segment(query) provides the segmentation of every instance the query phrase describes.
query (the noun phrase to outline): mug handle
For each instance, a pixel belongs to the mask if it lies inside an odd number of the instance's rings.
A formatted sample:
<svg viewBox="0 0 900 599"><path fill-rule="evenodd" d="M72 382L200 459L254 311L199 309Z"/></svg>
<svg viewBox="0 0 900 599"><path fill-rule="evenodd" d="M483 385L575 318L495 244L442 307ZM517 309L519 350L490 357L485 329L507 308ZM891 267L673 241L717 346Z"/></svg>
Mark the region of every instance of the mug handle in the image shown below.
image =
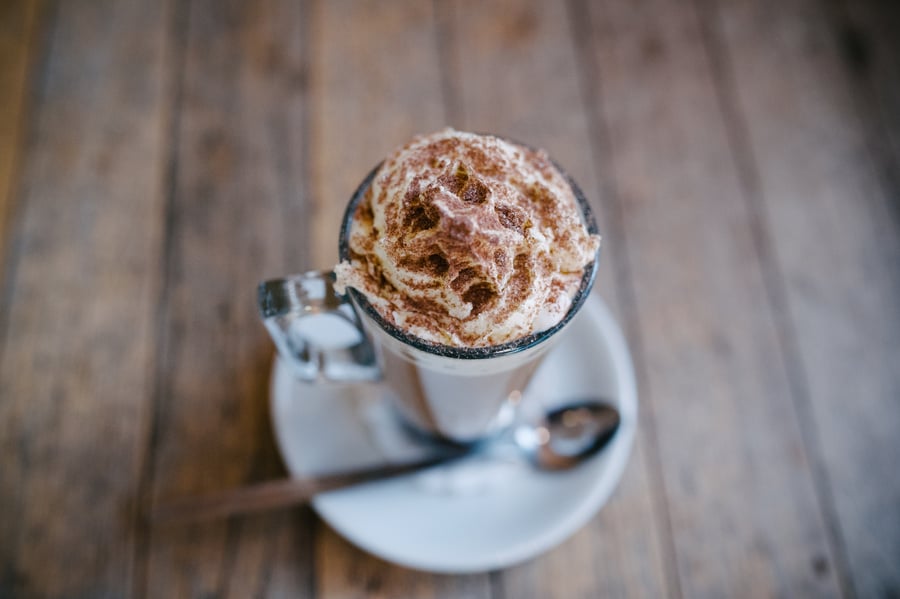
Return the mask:
<svg viewBox="0 0 900 599"><path fill-rule="evenodd" d="M359 317L346 296L338 295L333 287L334 275L332 271L310 271L302 274L261 282L258 287L258 306L261 317L281 356L292 368L298 379L307 382L360 382L380 380L382 375L373 343L363 328Z"/></svg>

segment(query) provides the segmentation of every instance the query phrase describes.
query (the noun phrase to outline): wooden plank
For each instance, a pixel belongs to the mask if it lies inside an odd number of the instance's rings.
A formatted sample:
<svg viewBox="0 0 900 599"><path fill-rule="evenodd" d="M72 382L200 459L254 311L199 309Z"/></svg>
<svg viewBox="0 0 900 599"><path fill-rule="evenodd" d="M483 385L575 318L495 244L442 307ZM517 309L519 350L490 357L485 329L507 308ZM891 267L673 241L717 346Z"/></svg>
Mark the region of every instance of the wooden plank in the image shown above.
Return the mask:
<svg viewBox="0 0 900 599"><path fill-rule="evenodd" d="M681 593L687 597L756 596L837 596L841 592L834 573L834 557L807 455L763 267L754 214L742 191L735 148L731 146L714 80L703 36L706 14L689 4L660 0L640 3L609 1L587 6L592 26L595 68L590 81L602 96L596 109L602 116L612 153L605 170L611 173L621 214L646 375L641 390L657 424L660 463L673 531Z"/></svg>
<svg viewBox="0 0 900 599"><path fill-rule="evenodd" d="M317 570L317 597L412 597L426 599L446 597L451 598L463 597L475 599L491 597L489 580L486 575L437 575L400 567L362 552L337 535L332 529L323 524L318 537Z"/></svg>
<svg viewBox="0 0 900 599"><path fill-rule="evenodd" d="M18 215L2 312L2 356L0 374L0 596L124 596L130 592L133 574L136 466L150 402L154 307L159 282L158 261L161 254L166 134L168 13L166 3L92 1L59 3L40 79L42 83L32 104L35 115L22 160Z"/></svg>
<svg viewBox="0 0 900 599"><path fill-rule="evenodd" d="M603 180L609 175L595 167L594 154L603 150L591 138L592 121L586 110L587 90L580 85L574 33L564 3L532 2L456 3L447 15L450 65L463 128L478 131L491 131L547 149L581 185L593 204L604 237L603 262L596 287L621 318L618 267L623 261L621 238L616 235L614 207ZM656 492L646 457L648 430L643 426L626 474L612 501L579 533L558 548L533 561L501 573L496 582L505 597L632 596L663 596L667 585L664 570L665 523L654 510Z"/></svg>
<svg viewBox="0 0 900 599"><path fill-rule="evenodd" d="M44 21L38 17L42 14L40 2L27 0L10 0L0 5L0 269L5 263L4 258L7 247L7 229L12 209L12 202L20 162L21 144L27 110L29 71L34 60L39 24Z"/></svg>
<svg viewBox="0 0 900 599"><path fill-rule="evenodd" d="M269 422L268 381L273 348L257 315L254 289L259 280L297 269L305 260L306 91L305 18L302 5L292 1L226 2L194 1L177 19L183 29L184 62L180 85L167 240L166 288L163 296L156 421L150 439L144 485L153 501L226 488L283 475ZM151 597L292 595L309 597L313 520L308 508L226 521L148 531L146 571L137 592Z"/></svg>
<svg viewBox="0 0 900 599"><path fill-rule="evenodd" d="M847 63L863 69L868 58L854 55L816 1L796 0L789 2L728 2L721 5L716 35L724 51L723 89L735 98L738 107L732 118L736 136L751 164L744 183L761 212L774 245L771 268L786 346L794 349L793 373L810 444L819 452L819 486L839 548L849 564L848 582L860 597L891 596L900 593L900 481L897 475L900 449L896 441L900 420L900 224L896 218L897 180L885 176L884 166L893 162L887 137L897 132L873 126L880 108L853 70L847 77ZM884 76L899 63L896 55L880 54L876 63Z"/></svg>
<svg viewBox="0 0 900 599"><path fill-rule="evenodd" d="M317 2L311 20L314 33L312 83L314 136L311 148L314 194L312 266L329 267L337 260L337 233L346 203L365 174L390 151L416 133L434 132L445 124L435 19L431 3L412 2L392 3L389 10L378 1L353 1ZM323 525L317 539L316 564L316 589L321 596L448 597L485 597L490 591L487 576L445 577L400 568L361 552Z"/></svg>

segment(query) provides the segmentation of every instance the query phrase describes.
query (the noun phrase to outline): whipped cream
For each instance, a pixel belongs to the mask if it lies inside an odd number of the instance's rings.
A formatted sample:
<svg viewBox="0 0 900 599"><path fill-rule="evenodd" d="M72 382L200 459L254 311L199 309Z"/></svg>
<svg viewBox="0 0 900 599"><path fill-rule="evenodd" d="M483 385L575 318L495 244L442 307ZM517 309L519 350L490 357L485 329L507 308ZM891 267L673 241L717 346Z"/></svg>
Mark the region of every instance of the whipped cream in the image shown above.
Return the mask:
<svg viewBox="0 0 900 599"><path fill-rule="evenodd" d="M338 293L351 286L362 293L386 321L426 341L458 347L484 347L508 342L552 327L566 315L582 278L584 268L594 260L600 243L600 236L588 234L571 186L543 151L536 151L493 137L447 129L415 138L386 158L354 213L349 236L349 258L335 268Z"/></svg>

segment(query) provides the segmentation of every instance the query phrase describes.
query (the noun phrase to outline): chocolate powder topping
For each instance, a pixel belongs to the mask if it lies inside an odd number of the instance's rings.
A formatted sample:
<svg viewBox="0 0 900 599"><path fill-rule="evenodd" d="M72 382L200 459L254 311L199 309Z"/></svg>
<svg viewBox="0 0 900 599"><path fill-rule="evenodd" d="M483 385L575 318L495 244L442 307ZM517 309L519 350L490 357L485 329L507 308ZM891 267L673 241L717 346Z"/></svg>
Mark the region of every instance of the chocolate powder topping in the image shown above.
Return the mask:
<svg viewBox="0 0 900 599"><path fill-rule="evenodd" d="M484 136L447 129L431 135L417 137L392 154L381 167L354 216L349 238L350 260L337 266L337 288L354 287L364 294L385 320L425 340L460 347L481 347L499 344L548 328L563 318L585 267L594 259L600 239L587 233L571 188L544 152L518 146L492 136Z"/></svg>

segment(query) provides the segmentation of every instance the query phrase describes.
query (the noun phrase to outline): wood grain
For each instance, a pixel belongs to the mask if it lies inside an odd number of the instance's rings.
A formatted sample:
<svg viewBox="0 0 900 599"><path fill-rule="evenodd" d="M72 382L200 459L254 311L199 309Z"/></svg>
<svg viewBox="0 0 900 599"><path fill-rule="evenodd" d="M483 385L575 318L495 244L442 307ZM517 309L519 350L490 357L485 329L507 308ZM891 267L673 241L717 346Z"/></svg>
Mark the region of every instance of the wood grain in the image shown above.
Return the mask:
<svg viewBox="0 0 900 599"><path fill-rule="evenodd" d="M168 101L166 55L168 18L166 3L92 1L59 3L36 95L28 101L36 113L23 155L7 292L0 307L3 327L0 391L0 596L123 596L129 592L133 574L136 465L150 403L154 305L158 286L158 262L162 248L163 180L166 139L164 126Z"/></svg>
<svg viewBox="0 0 900 599"><path fill-rule="evenodd" d="M176 18L182 32L183 62L173 148L164 291L160 300L161 329L155 422L149 441L145 487L152 502L215 491L283 475L268 418L268 376L273 348L257 315L255 288L260 279L285 273L291 265L303 262L307 235L304 208L306 70L304 13L296 2L275 0L251 3L194 1ZM310 595L312 521L310 511L301 511L146 532L146 569L139 592L151 597L211 596L240 597L270 594Z"/></svg>
<svg viewBox="0 0 900 599"><path fill-rule="evenodd" d="M337 260L337 234L346 203L361 180L385 155L415 134L437 130L445 124L435 19L431 3L410 2L392 3L389 9L377 1L356 2L315 2L312 17L314 63L312 77L314 138L311 148L313 169L313 265L327 268ZM427 574L391 565L353 547L324 525L317 539L316 566L317 594L327 597L487 597L490 589L487 576L450 577Z"/></svg>
<svg viewBox="0 0 900 599"><path fill-rule="evenodd" d="M887 0L720 0L420 2L289 0L7 1L0 3L0 540L0 597L771 597L890 597L900 594L900 444L900 270L900 9ZM637 364L641 402L640 435L624 479L608 506L573 538L531 562L490 575L438 576L397 567L355 549L306 508L162 530L146 526L141 509L174 499L285 476L270 430L267 400L272 347L255 313L254 288L259 279L334 264L338 224L348 197L367 171L399 142L445 125L504 134L548 149L584 186L598 215L606 243L598 288L625 327Z"/></svg>
<svg viewBox="0 0 900 599"><path fill-rule="evenodd" d="M22 141L28 109L28 83L32 65L36 62L35 52L40 23L45 22L40 17L43 12L41 2L28 0L11 0L0 4L0 270L5 263L4 258L8 243L7 228L13 208L12 202L18 178Z"/></svg>
<svg viewBox="0 0 900 599"><path fill-rule="evenodd" d="M840 593L833 571L833 556L809 467L753 231L753 216L742 193L733 150L728 139L702 37L704 13L697 14L692 6L663 0L638 4L607 1L590 7L596 72L591 74L602 100L598 108L609 136L611 159L606 169L612 174L621 211L646 375L641 393L656 420L663 477L673 531L681 592L687 597L752 596L834 596Z"/></svg>
<svg viewBox="0 0 900 599"><path fill-rule="evenodd" d="M595 142L579 74L575 36L564 4L537 2L456 3L446 16L453 82L463 121L460 126L469 130L494 132L544 148L580 183L594 207L604 241L597 290L621 317L616 266L623 260L621 241L614 231L613 201L603 183L608 174L597 168L594 160ZM666 588L662 537L668 531L654 511L654 489L645 458L648 430L642 427L626 474L612 501L581 532L555 550L528 563L497 575L497 586L505 597L564 597L597 594L607 597L638 597L663 596Z"/></svg>
<svg viewBox="0 0 900 599"><path fill-rule="evenodd" d="M853 71L847 79L847 41L838 37L818 3L799 0L782 3L750 2L727 2L720 9L720 39L728 47L723 84L733 99L735 136L744 146L749 165L744 186L756 202L773 243L770 283L780 312L779 325L786 346L796 353L792 365L795 393L800 396L808 443L819 452L819 493L830 514L833 536L850 567L847 583L861 597L890 596L900 593L900 510L900 479L896 476L900 453L896 432L900 427L900 244L900 223L892 213L895 189L879 167L892 159L890 155L872 155L889 147L876 141L868 119L878 118L879 106L854 99Z"/></svg>

